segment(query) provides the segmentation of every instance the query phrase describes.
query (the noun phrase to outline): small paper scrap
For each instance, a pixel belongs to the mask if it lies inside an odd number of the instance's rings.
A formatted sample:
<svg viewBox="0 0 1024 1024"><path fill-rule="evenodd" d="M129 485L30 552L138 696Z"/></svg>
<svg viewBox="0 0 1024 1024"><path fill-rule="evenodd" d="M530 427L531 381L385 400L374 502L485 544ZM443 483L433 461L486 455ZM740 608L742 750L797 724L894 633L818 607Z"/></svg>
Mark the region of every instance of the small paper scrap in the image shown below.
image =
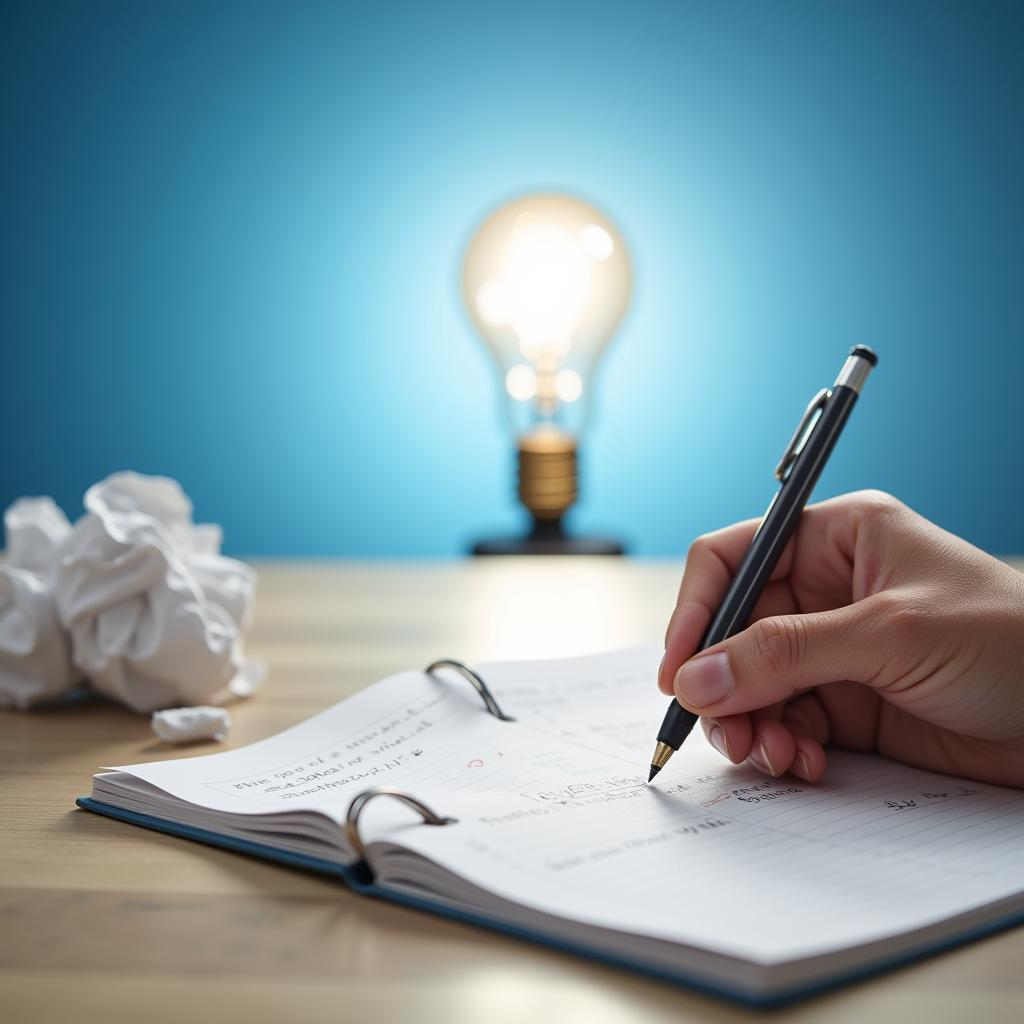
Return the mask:
<svg viewBox="0 0 1024 1024"><path fill-rule="evenodd" d="M165 710L152 713L151 726L154 732L160 739L173 744L179 744L211 739L219 742L225 739L231 727L231 715L225 708L207 706L197 706Z"/></svg>

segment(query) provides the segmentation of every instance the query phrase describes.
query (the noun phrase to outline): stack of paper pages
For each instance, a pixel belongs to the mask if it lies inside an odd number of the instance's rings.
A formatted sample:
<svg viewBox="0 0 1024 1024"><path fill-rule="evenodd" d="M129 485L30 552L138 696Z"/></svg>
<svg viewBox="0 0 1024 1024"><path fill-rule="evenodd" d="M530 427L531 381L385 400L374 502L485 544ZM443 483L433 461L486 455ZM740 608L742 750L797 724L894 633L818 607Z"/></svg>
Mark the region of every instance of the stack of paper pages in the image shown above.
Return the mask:
<svg viewBox="0 0 1024 1024"><path fill-rule="evenodd" d="M868 755L830 751L827 778L818 786L730 765L709 747L698 729L652 786L645 783L653 737L667 704L653 682L661 650L635 649L575 660L477 665L510 721L489 714L472 686L450 669L394 675L280 735L241 749L202 757L122 767L98 773L84 807L124 820L342 876L361 890L756 1003L778 1002L990 931L1024 917L1024 792L928 773ZM363 862L342 827L354 796L379 785L397 787L454 822L432 827L395 799L368 802L357 825L367 853Z"/></svg>

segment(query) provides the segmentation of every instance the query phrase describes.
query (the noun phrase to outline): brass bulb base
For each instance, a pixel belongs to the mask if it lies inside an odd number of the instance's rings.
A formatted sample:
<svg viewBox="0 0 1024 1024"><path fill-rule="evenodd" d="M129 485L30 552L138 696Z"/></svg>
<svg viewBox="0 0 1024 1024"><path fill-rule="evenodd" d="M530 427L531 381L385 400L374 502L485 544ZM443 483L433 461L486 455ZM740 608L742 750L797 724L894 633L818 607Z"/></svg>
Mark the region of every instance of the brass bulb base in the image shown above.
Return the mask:
<svg viewBox="0 0 1024 1024"><path fill-rule="evenodd" d="M575 440L564 434L551 430L537 432L520 438L518 446L518 496L537 522L558 522L577 499L578 493L578 471L577 448Z"/></svg>

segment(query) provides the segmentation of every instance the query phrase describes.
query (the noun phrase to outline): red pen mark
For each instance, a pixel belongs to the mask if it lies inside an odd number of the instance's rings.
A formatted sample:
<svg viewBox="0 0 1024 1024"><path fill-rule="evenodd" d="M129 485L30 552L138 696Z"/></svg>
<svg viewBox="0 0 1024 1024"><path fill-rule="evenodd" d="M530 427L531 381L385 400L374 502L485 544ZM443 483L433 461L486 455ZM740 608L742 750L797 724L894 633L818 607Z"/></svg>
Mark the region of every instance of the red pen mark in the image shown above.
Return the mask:
<svg viewBox="0 0 1024 1024"><path fill-rule="evenodd" d="M467 762L467 768L478 768L483 767L484 761L478 758L474 758Z"/></svg>
<svg viewBox="0 0 1024 1024"><path fill-rule="evenodd" d="M728 798L729 794L727 793L719 793L719 794L707 800L701 802L701 806L705 808L709 808Z"/></svg>

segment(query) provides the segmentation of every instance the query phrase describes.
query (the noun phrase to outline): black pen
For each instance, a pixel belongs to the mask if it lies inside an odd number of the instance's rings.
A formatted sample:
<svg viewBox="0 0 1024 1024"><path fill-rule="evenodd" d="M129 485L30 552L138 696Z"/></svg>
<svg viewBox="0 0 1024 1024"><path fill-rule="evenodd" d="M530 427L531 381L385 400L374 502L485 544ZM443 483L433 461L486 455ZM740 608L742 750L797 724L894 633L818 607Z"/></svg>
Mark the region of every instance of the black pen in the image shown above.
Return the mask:
<svg viewBox="0 0 1024 1024"><path fill-rule="evenodd" d="M823 389L811 400L775 472L781 486L773 498L716 614L702 639L699 650L704 650L724 640L745 628L762 591L795 529L802 511L872 368L877 364L877 354L867 346L854 346L831 389ZM690 733L698 718L673 699L662 723L650 768L650 783Z"/></svg>

